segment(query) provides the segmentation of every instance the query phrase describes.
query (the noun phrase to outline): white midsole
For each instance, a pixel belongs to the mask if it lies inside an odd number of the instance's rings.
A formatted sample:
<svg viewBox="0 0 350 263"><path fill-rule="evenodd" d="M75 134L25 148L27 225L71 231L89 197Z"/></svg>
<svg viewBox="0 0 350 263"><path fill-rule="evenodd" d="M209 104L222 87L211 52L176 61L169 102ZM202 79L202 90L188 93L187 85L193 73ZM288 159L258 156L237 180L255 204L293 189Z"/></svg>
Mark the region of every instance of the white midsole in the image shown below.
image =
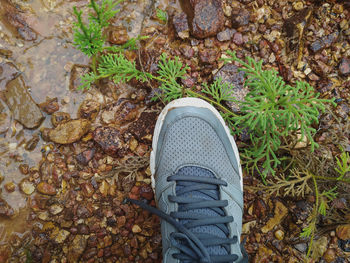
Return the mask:
<svg viewBox="0 0 350 263"><path fill-rule="evenodd" d="M206 108L213 112L220 121L224 127L233 149L236 158L239 160L239 152L233 137L231 134L229 129L225 123L224 119L222 118L220 114L212 105L201 99L195 98L182 98L173 101L166 105L166 106L162 111L159 116L155 126L153 137L152 146L152 150L150 158L150 167L152 175L151 179L153 191L155 191L155 159L156 161L155 154L157 151L157 146L160 133L166 114L172 109L182 107L187 107L189 106L202 108ZM239 169L239 173L241 186L241 190L243 191L243 180L241 164L238 162Z"/></svg>

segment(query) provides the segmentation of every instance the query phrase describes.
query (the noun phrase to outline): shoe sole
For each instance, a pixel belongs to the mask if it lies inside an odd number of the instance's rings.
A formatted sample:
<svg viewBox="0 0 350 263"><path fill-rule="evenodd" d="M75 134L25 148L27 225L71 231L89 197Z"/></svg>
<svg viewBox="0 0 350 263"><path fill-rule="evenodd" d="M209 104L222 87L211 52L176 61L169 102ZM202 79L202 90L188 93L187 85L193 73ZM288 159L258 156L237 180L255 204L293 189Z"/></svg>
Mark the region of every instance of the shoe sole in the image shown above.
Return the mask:
<svg viewBox="0 0 350 263"><path fill-rule="evenodd" d="M235 142L233 137L231 134L229 129L225 123L224 119L222 118L220 114L212 105L205 101L201 99L195 98L182 98L173 101L166 105L167 106L163 109L158 118L155 126L152 143L152 149L150 157L150 166L152 177L151 175L152 188L155 194L155 162L156 158L155 154L157 151L157 146L160 132L165 118L168 112L175 108L186 107L191 107L204 108L208 109L215 114L215 115L220 121L223 126L231 144L234 153L236 158L240 161L238 149ZM239 173L241 185L241 189L243 192L243 181L242 170L240 162L238 162L239 169Z"/></svg>

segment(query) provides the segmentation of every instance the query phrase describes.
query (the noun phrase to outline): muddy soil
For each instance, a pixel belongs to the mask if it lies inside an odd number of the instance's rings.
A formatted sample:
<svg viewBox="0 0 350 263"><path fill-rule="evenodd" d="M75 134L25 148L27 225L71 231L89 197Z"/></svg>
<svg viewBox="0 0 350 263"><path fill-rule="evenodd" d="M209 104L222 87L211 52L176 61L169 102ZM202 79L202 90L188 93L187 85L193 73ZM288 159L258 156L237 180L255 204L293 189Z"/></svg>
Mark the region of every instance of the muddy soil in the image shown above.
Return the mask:
<svg viewBox="0 0 350 263"><path fill-rule="evenodd" d="M0 0L0 262L161 262L161 241L159 219L136 207L122 203L125 197L140 199L155 206L148 162L154 125L163 103L150 101L157 83L131 83L123 85L106 80L88 91L78 91L80 76L90 70L88 58L72 46L73 5L87 11L88 0L16 1ZM350 27L350 7L346 1L291 1L257 0L226 1L212 0L184 1L159 1L137 0L120 4L121 11L108 28L108 40L111 45L122 43L129 38L141 35L150 36L142 42L139 50L129 54L146 71L155 71L160 52L179 56L190 68L182 84L200 91L202 83L220 77L236 86L235 93L242 100L246 92L243 77L237 70L236 65L225 65L220 59L225 57L225 50L235 50L240 58L247 55L264 60L264 67L277 69L286 82L293 84L297 80L306 80L325 98L335 98L337 105L321 117L316 139L326 150L315 154L331 156L337 154L340 145L349 151ZM309 240L298 237L316 200L311 195L304 198L278 197L262 191L259 177L245 172L245 206L242 238L246 238L246 249L252 262L304 262ZM349 211L344 209L341 220L322 218L316 238L317 253L308 262L349 262ZM348 207L349 195L340 195L331 207ZM155 16L157 7L168 13L168 21L165 25ZM236 137L238 145L245 143L248 138ZM235 111L239 110L236 105L228 104ZM329 141L330 136L337 136L337 140ZM340 232L338 225L344 225Z"/></svg>

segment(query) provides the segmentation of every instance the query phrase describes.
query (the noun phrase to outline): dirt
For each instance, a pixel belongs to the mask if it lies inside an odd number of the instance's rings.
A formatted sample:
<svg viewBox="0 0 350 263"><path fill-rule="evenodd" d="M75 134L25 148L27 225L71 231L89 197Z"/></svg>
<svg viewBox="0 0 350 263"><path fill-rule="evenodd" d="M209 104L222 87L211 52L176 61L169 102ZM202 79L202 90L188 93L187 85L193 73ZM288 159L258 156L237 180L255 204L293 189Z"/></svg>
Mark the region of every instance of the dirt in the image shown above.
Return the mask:
<svg viewBox="0 0 350 263"><path fill-rule="evenodd" d="M153 129L157 116L164 105L150 100L157 83L128 83L131 85L117 85L109 81L103 81L87 92L78 91L81 75L89 71L89 59L75 49L72 43L73 5L87 11L87 0L74 1L52 0L12 1L0 0L0 185L1 189L0 210L0 262L40 262L161 262L161 240L159 218L134 206L122 203L125 197L140 199L155 206L151 185L149 159ZM239 96L244 97L242 74L237 72L237 65L224 65L225 50L235 50L240 58L248 55L264 61L264 67L277 69L286 82L292 84L297 80L304 80L313 85L323 98L336 98L337 106L329 113L321 115L316 141L323 146L314 155L336 155L340 144L349 152L349 108L350 10L345 1L273 1L269 0L215 1L157 1L140 0L121 4L121 11L113 21L108 33L110 44L118 44L141 34L149 36L138 51L128 54L147 71L154 72L159 55L163 52L177 56L190 67L183 85L199 90L202 83L221 77L228 83L237 83ZM242 237L251 262L304 262L309 239L300 238L300 234L316 200L311 193L303 198L279 197L261 190L261 181L258 176L244 172L244 212ZM321 217L315 241L317 254L308 262L349 262L349 212L346 208L350 198L341 194L332 204L332 209L343 211L341 220L328 217ZM18 78L22 79L32 107L40 111L36 125L26 126L6 102L5 91L7 83ZM155 7L167 11L168 24L161 23L155 16ZM236 141L241 146L249 140L242 135ZM82 122L89 124L84 127L74 124ZM227 105L238 112L237 105ZM232 79L232 75L237 75L238 79Z"/></svg>

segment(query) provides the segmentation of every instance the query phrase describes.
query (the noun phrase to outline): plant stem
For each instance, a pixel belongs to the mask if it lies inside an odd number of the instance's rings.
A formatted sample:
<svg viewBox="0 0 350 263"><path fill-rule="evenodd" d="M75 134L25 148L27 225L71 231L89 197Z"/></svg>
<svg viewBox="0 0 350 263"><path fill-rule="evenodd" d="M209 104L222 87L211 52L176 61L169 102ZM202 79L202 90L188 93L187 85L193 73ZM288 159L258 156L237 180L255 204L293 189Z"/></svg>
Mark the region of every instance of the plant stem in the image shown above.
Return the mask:
<svg viewBox="0 0 350 263"><path fill-rule="evenodd" d="M332 177L318 176L314 176L316 179L325 180L339 181L343 182L350 183L350 178L342 178L340 179L336 177Z"/></svg>
<svg viewBox="0 0 350 263"><path fill-rule="evenodd" d="M315 207L313 212L314 214L314 216L310 224L314 225L312 229L312 231L311 235L308 249L307 254L307 258L308 256L309 258L312 247L315 234L315 227L317 218L317 214L319 207L319 194L318 187L316 179L316 176L311 173L311 174L313 181L315 189L315 194L316 202Z"/></svg>
<svg viewBox="0 0 350 263"><path fill-rule="evenodd" d="M92 69L94 74L97 75L96 64L96 54L92 56Z"/></svg>
<svg viewBox="0 0 350 263"><path fill-rule="evenodd" d="M233 116L234 117L238 117L238 115L227 109L227 108L223 106L219 103L213 100L212 100L206 96L200 94L193 91L189 89L186 89L185 91L188 95L192 95L193 96L198 97L207 101L212 104L213 104L218 107L218 108L224 112L229 114Z"/></svg>

